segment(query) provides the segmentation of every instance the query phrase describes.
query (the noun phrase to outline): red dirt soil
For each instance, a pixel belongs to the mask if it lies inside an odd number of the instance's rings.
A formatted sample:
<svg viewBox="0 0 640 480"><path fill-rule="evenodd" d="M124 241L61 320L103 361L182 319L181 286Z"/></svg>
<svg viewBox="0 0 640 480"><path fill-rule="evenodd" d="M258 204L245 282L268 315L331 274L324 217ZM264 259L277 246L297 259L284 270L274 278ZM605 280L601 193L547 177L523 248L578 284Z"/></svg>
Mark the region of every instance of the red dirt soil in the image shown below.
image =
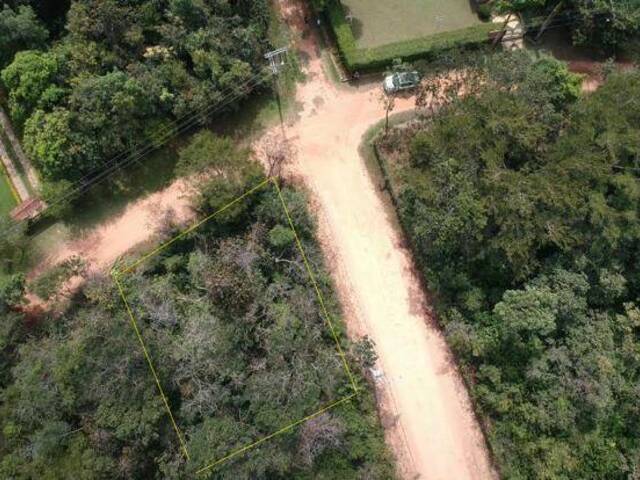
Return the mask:
<svg viewBox="0 0 640 480"><path fill-rule="evenodd" d="M430 313L430 309L408 251L395 225L395 218L389 217L358 150L366 130L384 117L384 110L380 101L380 82L354 87L333 85L329 79L317 48L317 37L303 34L299 47L308 61L304 68L308 81L298 89L296 99L302 110L297 121L287 127L287 136L296 146L297 158L288 173L304 182L310 191L317 211L323 248L331 264L331 269L345 310L350 336L366 334L375 342L378 357L379 387L383 401L382 409L397 419L387 430L387 438L399 462L399 472L403 478L448 479L491 479L495 476L466 391L457 371L449 350ZM300 2L280 0L281 9L289 24L300 30L305 27ZM409 110L414 107L414 99L404 98L396 101L396 111Z"/></svg>

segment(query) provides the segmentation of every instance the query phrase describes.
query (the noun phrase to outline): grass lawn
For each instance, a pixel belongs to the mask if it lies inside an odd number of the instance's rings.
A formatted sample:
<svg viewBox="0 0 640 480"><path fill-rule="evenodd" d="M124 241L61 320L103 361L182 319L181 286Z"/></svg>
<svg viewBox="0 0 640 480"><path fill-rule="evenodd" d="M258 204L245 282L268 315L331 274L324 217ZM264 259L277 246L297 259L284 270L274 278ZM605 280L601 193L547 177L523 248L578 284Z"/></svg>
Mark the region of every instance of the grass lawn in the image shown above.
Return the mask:
<svg viewBox="0 0 640 480"><path fill-rule="evenodd" d="M471 0L341 0L347 13L353 15L352 29L359 48L370 48L400 41L404 41L437 33L460 29L482 23L471 7Z"/></svg>
<svg viewBox="0 0 640 480"><path fill-rule="evenodd" d="M16 200L13 193L7 177L3 170L0 169L0 215L7 215L17 204Z"/></svg>

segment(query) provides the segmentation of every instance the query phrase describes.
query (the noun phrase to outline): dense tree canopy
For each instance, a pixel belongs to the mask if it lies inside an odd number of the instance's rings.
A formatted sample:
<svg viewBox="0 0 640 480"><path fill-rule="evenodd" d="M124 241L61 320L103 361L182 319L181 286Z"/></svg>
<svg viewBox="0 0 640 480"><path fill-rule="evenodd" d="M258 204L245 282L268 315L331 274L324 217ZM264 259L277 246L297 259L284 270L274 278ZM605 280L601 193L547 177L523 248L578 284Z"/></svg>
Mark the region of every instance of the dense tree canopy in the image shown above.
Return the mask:
<svg viewBox="0 0 640 480"><path fill-rule="evenodd" d="M276 191L270 183L142 264L135 272L119 277L177 421L186 438L192 461L185 461L117 289L110 278L92 277L74 304L57 319L37 325L26 324L9 308L21 298L24 281L20 276L0 283L0 478L87 479L146 478L169 479L194 478L196 470L353 392ZM376 418L374 402L360 374L357 351L340 335L363 392L357 398L323 414L198 478L227 479L390 479L396 476ZM203 146L212 143L235 157L234 169L216 170L221 178L205 181L195 207L206 216L259 182L261 169L248 161L246 152L232 152L227 142L202 133L184 150L182 156L188 166ZM328 279L322 267L303 193L285 186L282 193L339 333L343 330ZM0 241L0 249L13 251L10 238ZM169 221L164 231L167 237L176 235Z"/></svg>
<svg viewBox="0 0 640 480"><path fill-rule="evenodd" d="M575 28L575 38L578 43L594 45L607 49L616 48L631 38L640 35L640 0L571 0L567 3L575 14L576 23Z"/></svg>
<svg viewBox="0 0 640 480"><path fill-rule="evenodd" d="M251 92L257 74L262 72L264 51L268 48L267 30L271 12L268 0L198 2L178 0L166 1L119 2L112 0L73 0L67 15L66 34L52 42L46 50L32 50L43 45L46 33L38 23L29 7L20 7L17 14L7 8L0 13L0 52L9 55L21 49L0 76L8 94L11 114L17 125L24 128L24 145L46 180L75 180L104 168L110 159L136 145L151 141L170 131L169 122L187 116L195 122L207 120L207 107L223 103L226 109L232 108ZM26 24L19 36L12 29L10 39L3 25L12 25L19 21Z"/></svg>
<svg viewBox="0 0 640 480"><path fill-rule="evenodd" d="M44 45L48 35L47 31L38 20L32 9L28 6L22 5L14 10L5 4L0 11L0 68L3 67L12 60L14 54L21 50L36 48Z"/></svg>
<svg viewBox="0 0 640 480"><path fill-rule="evenodd" d="M488 422L488 436L505 479L630 479L640 472L640 444L637 433L640 423L640 315L640 263L640 164L640 73L611 74L604 86L590 96L579 96L576 81L558 62L517 55L480 61L482 82L464 98L451 97L439 114L421 124L392 131L379 148L392 159L392 180L398 192L400 216L432 290L436 293L441 322L468 378L480 413Z"/></svg>

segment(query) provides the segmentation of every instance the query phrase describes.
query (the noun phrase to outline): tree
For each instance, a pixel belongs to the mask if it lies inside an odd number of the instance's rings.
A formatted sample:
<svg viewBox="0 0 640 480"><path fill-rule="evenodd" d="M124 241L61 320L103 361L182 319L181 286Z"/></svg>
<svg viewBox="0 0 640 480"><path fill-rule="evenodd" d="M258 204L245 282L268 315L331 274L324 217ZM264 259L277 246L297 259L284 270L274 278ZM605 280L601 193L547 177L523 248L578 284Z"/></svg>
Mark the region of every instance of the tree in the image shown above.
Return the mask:
<svg viewBox="0 0 640 480"><path fill-rule="evenodd" d="M247 162L248 156L248 151L238 148L233 140L227 137L221 137L214 134L208 130L202 130L194 135L186 146L180 150L178 162L176 166L176 171L181 175L185 175L211 173L214 175L222 175L225 171L232 170L242 170L242 166Z"/></svg>
<svg viewBox="0 0 640 480"><path fill-rule="evenodd" d="M59 69L58 61L52 54L35 51L21 51L16 54L13 62L4 69L0 75L4 84L9 91L9 104L12 117L18 124L22 125L33 111L39 106L42 99L46 99L51 96L57 96L57 88L54 82Z"/></svg>
<svg viewBox="0 0 640 480"><path fill-rule="evenodd" d="M8 275L4 274L0 276L0 313L6 314L10 307L19 306L23 301L25 290L25 280L24 275L19 274Z"/></svg>
<svg viewBox="0 0 640 480"><path fill-rule="evenodd" d="M0 69L12 61L14 55L21 50L31 50L44 46L45 41L48 37L48 33L46 29L37 18L31 7L26 5L18 6L16 11L5 4L0 12Z"/></svg>
<svg viewBox="0 0 640 480"><path fill-rule="evenodd" d="M21 271L26 259L26 243L25 234L26 228L24 224L16 224L8 217L0 217L0 260L0 310L0 390L10 381L10 371L18 345L24 338L25 331L23 315L17 310L24 303L25 286L25 277Z"/></svg>
<svg viewBox="0 0 640 480"><path fill-rule="evenodd" d="M528 288L523 291L509 291L505 292L502 299L494 308L497 319L507 336L514 338L524 348L532 348L540 351L543 347L542 341L553 333L557 326L557 295L545 288Z"/></svg>
<svg viewBox="0 0 640 480"><path fill-rule="evenodd" d="M81 132L83 137L93 138L98 149L96 153L101 159L108 159L120 152L130 149L144 138L144 129L142 120L151 116L156 112L153 103L140 83L123 72L117 70L100 76L87 76L78 81L68 100L69 109L73 114L75 127ZM92 159L86 159L87 165L77 165L84 172L94 166Z"/></svg>
<svg viewBox="0 0 640 480"><path fill-rule="evenodd" d="M102 43L108 48L123 54L127 54L129 50L141 45L143 38L140 22L146 20L143 16L141 19L138 15L143 13L128 5L123 5L113 0L84 0L73 2L67 14L67 28L71 36L80 39Z"/></svg>
<svg viewBox="0 0 640 480"><path fill-rule="evenodd" d="M396 92L387 92L386 89L382 88L379 99L385 111L385 134L388 133L389 127L389 114L395 108ZM397 73L410 71L411 66L400 59L394 59L392 68L389 71L385 72L385 76L391 75Z"/></svg>
<svg viewBox="0 0 640 480"><path fill-rule="evenodd" d="M265 137L261 142L260 148L262 157L267 166L267 177L278 177L282 175L283 169L289 165L295 158L295 146L282 134L274 133Z"/></svg>
<svg viewBox="0 0 640 480"><path fill-rule="evenodd" d="M396 98L395 93L390 93L386 92L383 87L380 94L379 98L385 112L385 135L389 130L389 117L390 113L395 107L395 102Z"/></svg>
<svg viewBox="0 0 640 480"><path fill-rule="evenodd" d="M28 247L28 243L26 237L26 225L23 223L16 223L8 216L0 216L0 273L13 274L20 271L26 258Z"/></svg>
<svg viewBox="0 0 640 480"><path fill-rule="evenodd" d="M570 19L575 43L580 44L586 44L607 51L613 52L627 41L633 38L640 30L640 0L622 0L616 1L604 0L499 0L496 3L496 9L501 12L534 12L539 15L541 11L546 15L556 15L562 12L566 13Z"/></svg>
<svg viewBox="0 0 640 480"><path fill-rule="evenodd" d="M310 420L303 425L300 437L299 452L302 462L309 466L313 465L315 459L327 449L339 448L343 441L342 438L345 432L344 427L338 419L327 413L325 413Z"/></svg>
<svg viewBox="0 0 640 480"><path fill-rule="evenodd" d="M615 1L605 0L568 0L568 3L577 16L577 22L574 28L574 38L577 43L590 45L611 51L619 47L626 41L640 32L640 1L636 0Z"/></svg>
<svg viewBox="0 0 640 480"><path fill-rule="evenodd" d="M497 0L495 3L495 7L500 13L507 12L520 12L529 10L538 9L542 8L548 5L553 0Z"/></svg>
<svg viewBox="0 0 640 480"><path fill-rule="evenodd" d="M78 197L77 186L65 179L57 181L52 181L46 180L41 184L40 191L41 198L47 203L46 215L56 219L62 219L68 216L71 211L73 201Z"/></svg>
<svg viewBox="0 0 640 480"><path fill-rule="evenodd" d="M27 153L34 161L45 178L51 180L76 179L81 177L84 171L88 170L91 166L95 167L98 160L96 141L85 137L73 127L74 115L66 109L59 108L48 114L39 109L30 117L25 126L24 133L24 146Z"/></svg>
<svg viewBox="0 0 640 480"><path fill-rule="evenodd" d="M558 110L566 108L573 104L579 97L581 92L582 80L581 76L570 72L566 64L551 57L544 56L535 62L525 83L528 90L541 93L544 92L545 96L545 100L551 103Z"/></svg>
<svg viewBox="0 0 640 480"><path fill-rule="evenodd" d="M61 33L64 28L66 14L70 6L71 0L7 0L6 2L15 9L20 5L29 5L36 14L39 19L44 23L51 33L51 38L57 38Z"/></svg>

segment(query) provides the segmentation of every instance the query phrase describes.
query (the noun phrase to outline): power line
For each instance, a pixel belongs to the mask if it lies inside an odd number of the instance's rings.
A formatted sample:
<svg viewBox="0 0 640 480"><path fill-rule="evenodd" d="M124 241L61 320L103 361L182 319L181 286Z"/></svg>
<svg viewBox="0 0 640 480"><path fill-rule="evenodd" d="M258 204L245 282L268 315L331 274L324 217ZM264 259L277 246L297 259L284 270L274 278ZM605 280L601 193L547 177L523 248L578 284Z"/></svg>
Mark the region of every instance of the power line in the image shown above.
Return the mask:
<svg viewBox="0 0 640 480"><path fill-rule="evenodd" d="M195 111L193 111L162 126L154 135L160 138L171 133L174 126L182 122L199 120L212 112L207 112L231 96L238 96L238 92L231 91L220 98L216 103L207 105ZM101 172L105 166L108 167L116 163L121 159L126 158L137 150L124 150L110 159L95 167L84 174L76 183L80 183L91 178L92 175ZM149 140L146 145L140 145L133 148L140 150L144 148L149 148L153 146L159 146L158 140ZM261 75L262 73L254 75L243 83L239 88L249 88L249 84ZM220 110L217 107L215 111ZM166 139L160 140L165 141Z"/></svg>
<svg viewBox="0 0 640 480"><path fill-rule="evenodd" d="M226 96L227 100L220 104L212 105L208 106L193 114L190 119L184 121L179 125L174 128L169 128L155 141L151 141L144 146L139 148L129 153L129 158L122 162L116 163L110 160L108 169L100 171L96 176L92 178L90 183L82 185L79 189L81 194L86 191L94 185L111 176L111 174L129 164L142 158L154 150L165 144L171 139L188 130L194 126L201 120L203 116L209 115L219 111L241 97L244 93L235 93L230 96ZM266 79L257 78L252 85L246 84L252 88L257 86ZM75 195L75 191L71 195Z"/></svg>
<svg viewBox="0 0 640 480"><path fill-rule="evenodd" d="M49 208L60 204L72 197L83 194L112 176L118 171L134 162L139 162L139 160L168 142L169 140L190 129L207 116L219 111L227 106L246 93L241 90L255 88L271 76L263 71L255 74L239 86L221 97L216 103L208 105L185 115L162 126L160 130L154 134L155 138L143 145L136 147L132 150L122 152L92 169L75 182L76 186L70 191L62 195L49 204ZM574 11L565 13L550 22L546 29L563 27L576 23L583 14ZM44 210L32 218L34 219L41 217L47 210ZM630 168L634 171L640 171L640 169L628 167L616 166L620 169ZM606 12L602 10L590 13L595 14ZM11 227L5 230L5 234L12 231ZM17 228L20 222L12 227Z"/></svg>
<svg viewBox="0 0 640 480"><path fill-rule="evenodd" d="M243 90L255 88L272 76L265 69L260 72L254 75L232 91L226 94L214 104L210 104L170 122L154 134L155 138L133 150L123 152L104 162L99 166L95 167L75 182L76 186L71 191L67 192L48 204L48 208L58 205L77 195L83 194L110 177L119 170L139 160L166 143L171 139L190 129L207 116L219 111L246 94ZM23 220L4 230L3 235L13 232L19 227ZM42 216L47 211L45 210L35 215L32 219L36 219Z"/></svg>

